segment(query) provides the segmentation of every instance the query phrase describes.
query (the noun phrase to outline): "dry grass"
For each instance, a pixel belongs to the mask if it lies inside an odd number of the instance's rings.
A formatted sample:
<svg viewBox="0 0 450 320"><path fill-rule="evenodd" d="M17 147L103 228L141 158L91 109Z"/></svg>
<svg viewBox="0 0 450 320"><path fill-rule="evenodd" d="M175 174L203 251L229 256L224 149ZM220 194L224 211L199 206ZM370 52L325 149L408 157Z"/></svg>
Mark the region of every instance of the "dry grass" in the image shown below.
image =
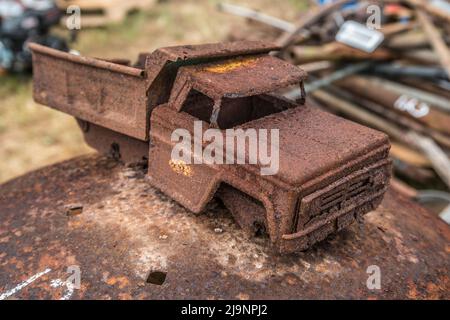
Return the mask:
<svg viewBox="0 0 450 320"><path fill-rule="evenodd" d="M82 29L77 43L72 46L86 55L106 58L121 57L136 59L138 52L149 52L160 46L223 41L233 28L247 28L243 19L220 13L215 9L218 1L198 0L185 1L179 0L166 0L146 12L137 12L130 15L123 23L99 29ZM11 76L1 76L0 84L0 183L34 169L92 151L84 143L75 121L69 116L34 103L31 96L31 80L25 77ZM292 21L307 1L297 0L277 1L267 0L239 1L233 0L232 3L262 10L267 13Z"/></svg>

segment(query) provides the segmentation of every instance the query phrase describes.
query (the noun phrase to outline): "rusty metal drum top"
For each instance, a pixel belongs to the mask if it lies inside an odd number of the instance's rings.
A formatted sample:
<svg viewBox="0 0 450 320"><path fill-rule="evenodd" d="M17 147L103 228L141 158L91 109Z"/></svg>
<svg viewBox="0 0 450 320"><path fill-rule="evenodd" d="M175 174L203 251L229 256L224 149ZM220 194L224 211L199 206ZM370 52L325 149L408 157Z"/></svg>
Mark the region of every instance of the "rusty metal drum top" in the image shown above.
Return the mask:
<svg viewBox="0 0 450 320"><path fill-rule="evenodd" d="M420 207L390 190L379 208L367 215L364 223L352 226L303 253L281 256L271 250L265 238L249 239L242 230L238 229L226 210L216 202L212 202L204 214L199 216L189 212L150 186L145 180L145 174L141 169L125 167L111 160L94 155L75 159L28 174L0 186L0 211L2 215L0 226L0 295L8 293L18 285L36 275L41 277L7 297L12 298L129 299L203 298L260 299L336 298L381 299L385 298L416 299L421 298L450 299L449 267L450 233L447 225ZM81 269L81 288L68 296L65 288L55 286L56 280L68 278L67 267L75 265ZM368 266L378 266L381 273L381 290L367 288ZM73 211L68 211L67 204L78 204Z"/></svg>

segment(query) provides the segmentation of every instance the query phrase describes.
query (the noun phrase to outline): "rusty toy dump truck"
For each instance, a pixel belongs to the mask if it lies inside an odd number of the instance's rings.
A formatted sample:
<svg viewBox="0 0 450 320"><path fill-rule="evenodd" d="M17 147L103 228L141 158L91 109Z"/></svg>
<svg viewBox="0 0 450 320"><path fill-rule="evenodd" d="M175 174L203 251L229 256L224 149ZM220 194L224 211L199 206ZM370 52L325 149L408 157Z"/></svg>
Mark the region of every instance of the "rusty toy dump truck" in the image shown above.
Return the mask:
<svg viewBox="0 0 450 320"><path fill-rule="evenodd" d="M276 249L282 253L304 250L331 234L344 228L376 207L380 202L387 188L390 176L391 164L388 155L390 146L387 135L310 107L303 97L297 101L284 99L279 91L296 85L302 89L306 75L304 71L269 54L278 48L268 43L256 41L245 41L219 44L166 47L147 54L141 54L135 65L123 60L101 60L58 51L36 44L29 44L33 54L34 78L34 99L38 102L74 116L78 121L88 144L102 153L109 153L125 162L146 161L148 165L148 182L191 211L200 213L213 196L218 197L231 212L239 225L250 232L268 234ZM205 163L191 163L173 159L172 152L178 141L173 140L173 133L180 128L195 136L194 123L201 123L201 133L205 134L208 129L215 128L225 137L229 129L279 130L276 152L280 153L276 174L264 175L260 171L262 164L246 162L235 164ZM253 150L246 143L244 160L252 156ZM203 140L194 147L207 148Z"/></svg>

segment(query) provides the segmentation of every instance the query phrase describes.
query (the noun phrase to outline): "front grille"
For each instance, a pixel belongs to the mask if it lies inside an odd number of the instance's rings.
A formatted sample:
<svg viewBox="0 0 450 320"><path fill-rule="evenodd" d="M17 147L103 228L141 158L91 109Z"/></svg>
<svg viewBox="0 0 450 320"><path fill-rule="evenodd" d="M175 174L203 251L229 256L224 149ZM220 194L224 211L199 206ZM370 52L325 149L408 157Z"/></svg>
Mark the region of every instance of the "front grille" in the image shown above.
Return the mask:
<svg viewBox="0 0 450 320"><path fill-rule="evenodd" d="M341 211L343 212L353 205L360 205L372 199L374 195L387 186L389 174L388 165L381 164L356 172L306 196L301 200L298 210L298 218L297 231L309 226L331 214Z"/></svg>
<svg viewBox="0 0 450 320"><path fill-rule="evenodd" d="M372 185L370 177L361 177L353 181L342 190L334 190L328 193L321 197L319 206L320 210L318 213L321 214L332 212L343 209L344 204L353 200L361 196L370 189Z"/></svg>

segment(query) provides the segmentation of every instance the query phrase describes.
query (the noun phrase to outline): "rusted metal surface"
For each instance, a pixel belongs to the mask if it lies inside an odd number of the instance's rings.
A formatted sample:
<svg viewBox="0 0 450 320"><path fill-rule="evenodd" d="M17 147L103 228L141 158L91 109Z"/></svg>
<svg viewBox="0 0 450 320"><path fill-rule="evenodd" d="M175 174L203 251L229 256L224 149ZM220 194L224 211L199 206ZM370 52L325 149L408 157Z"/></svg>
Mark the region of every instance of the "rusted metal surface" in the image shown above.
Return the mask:
<svg viewBox="0 0 450 320"><path fill-rule="evenodd" d="M37 101L80 118L80 123L89 144L101 152L110 154L125 161L130 160L142 161L148 158L148 181L191 211L198 213L204 210L219 189L233 190L237 195L221 197L225 204L233 213L238 223L246 230L262 227L269 234L272 244L282 253L304 250L329 235L346 227L377 206L386 190L390 176L389 143L387 135L322 112L303 104L305 100L303 84L307 74L302 70L267 53L277 48L269 43L244 41L233 43L170 47L159 49L148 55L141 54L135 67L58 52L35 44L31 46L34 58L35 74L34 96ZM246 164L232 165L202 164L192 165L172 160L172 151L175 144L171 134L181 127L193 134L195 120L203 120L203 133L210 127L222 129L221 133L225 138L227 129L279 130L279 170L270 176L261 176L261 163L250 165L251 147L244 142ZM293 85L300 86L302 95L297 104L280 97L275 92ZM234 203L240 192L252 200ZM238 152L233 152L234 164L238 163Z"/></svg>
<svg viewBox="0 0 450 320"><path fill-rule="evenodd" d="M146 90L148 84L143 69L134 68L97 59L84 57L62 52L35 44L30 44L33 54L33 96L35 101L72 115L80 119L109 128L117 132L142 140L146 140L148 135L148 116Z"/></svg>
<svg viewBox="0 0 450 320"><path fill-rule="evenodd" d="M13 299L48 298L58 299L64 296L71 299L127 299L210 298L253 299L342 298L375 299L395 298L404 299L450 299L449 267L450 235L449 227L424 209L390 190L377 210L366 215L365 221L342 231L311 249L299 254L280 256L271 249L266 238L249 239L235 224L227 211L218 202L212 202L203 215L193 214L148 185L143 170L124 167L111 160L94 155L75 159L28 174L0 186L0 296L38 273L47 272L33 282L7 297ZM68 279L67 266L78 265L81 271L81 289L67 296L66 287L56 287L54 279ZM379 266L381 274L381 290L369 290L365 284L369 276L366 272L370 265ZM83 207L82 213L72 216L66 215L66 205L77 203Z"/></svg>
<svg viewBox="0 0 450 320"><path fill-rule="evenodd" d="M140 140L130 137L91 123L77 119L77 121L83 133L85 142L100 153L121 161L125 163L139 163L147 160L149 151L149 143L145 141Z"/></svg>

